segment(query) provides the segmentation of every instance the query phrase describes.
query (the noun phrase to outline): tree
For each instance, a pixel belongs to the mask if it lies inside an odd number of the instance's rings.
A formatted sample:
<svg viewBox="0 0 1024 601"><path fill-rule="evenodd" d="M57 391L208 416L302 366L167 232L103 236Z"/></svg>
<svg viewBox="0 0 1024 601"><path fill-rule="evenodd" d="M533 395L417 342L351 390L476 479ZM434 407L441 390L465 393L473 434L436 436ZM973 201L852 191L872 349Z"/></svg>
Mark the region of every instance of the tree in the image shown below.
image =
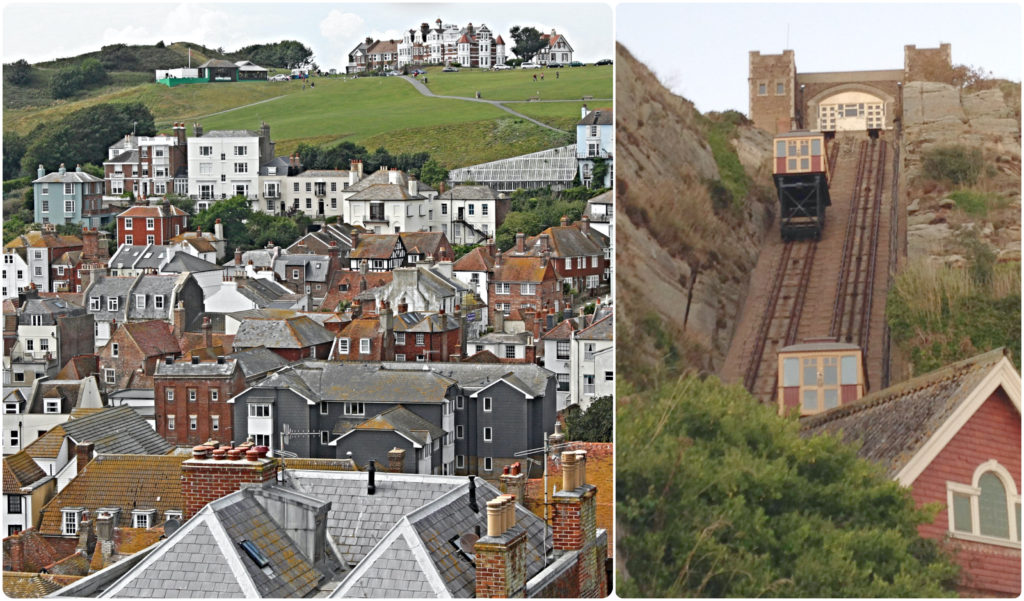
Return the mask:
<svg viewBox="0 0 1024 601"><path fill-rule="evenodd" d="M535 28L514 26L510 29L510 33L515 43L511 50L523 62L529 62L547 42L541 38L541 33Z"/></svg>
<svg viewBox="0 0 1024 601"><path fill-rule="evenodd" d="M191 220L194 225L205 231L214 231L215 222L219 219L223 227L224 235L226 241L225 250L228 256L233 255L235 248L249 243L249 232L244 221L250 218L253 214L248 200L242 195L238 195L231 198L215 202L208 208L195 215Z"/></svg>
<svg viewBox="0 0 1024 601"><path fill-rule="evenodd" d="M67 115L60 120L39 125L25 138L30 141L21 162L23 173L33 174L40 163L49 170L55 170L61 162L73 169L75 165L89 163L100 165L106 159L108 146L134 129L138 135L155 136L156 130L153 117L148 108L140 102L122 104L100 104L81 109Z"/></svg>
<svg viewBox="0 0 1024 601"><path fill-rule="evenodd" d="M32 68L24 58L17 61L3 65L5 81L13 85L23 85L30 82L32 74Z"/></svg>
<svg viewBox="0 0 1024 601"><path fill-rule="evenodd" d="M586 411L581 411L575 406L576 410L571 412L566 419L567 433L567 440L574 441L599 442L612 442L613 420L613 402L611 396L603 396L594 400Z"/></svg>
<svg viewBox="0 0 1024 601"><path fill-rule="evenodd" d="M623 597L847 597L952 596L958 570L936 541L920 538L916 527L934 518L936 507L917 509L910 492L885 475L882 468L857 457L854 448L831 436L801 438L797 421L778 417L773 408L760 404L739 386L727 387L712 377L704 380L691 376L657 389L619 397L617 432L618 459L617 474L617 513L620 530L619 556L625 563L620 592Z"/></svg>
<svg viewBox="0 0 1024 601"><path fill-rule="evenodd" d="M55 99L63 99L74 95L84 86L84 82L81 71L75 67L68 67L59 70L50 81L50 94Z"/></svg>
<svg viewBox="0 0 1024 601"><path fill-rule="evenodd" d="M248 232L246 248L262 248L272 241L276 246L286 247L295 242L302 234L304 230L295 220L285 216L274 216L264 213L253 213L246 226Z"/></svg>
<svg viewBox="0 0 1024 601"><path fill-rule="evenodd" d="M513 212L507 214L505 220L497 230L495 236L495 243L498 248L503 250L507 250L513 246L515 242L515 235L520 232L524 233L527 236L535 235L544 229L544 224L540 217L533 213L521 212Z"/></svg>
<svg viewBox="0 0 1024 601"><path fill-rule="evenodd" d="M27 146L27 140L12 130L3 132L3 179L7 180L18 177L21 171L21 160L25 153Z"/></svg>
<svg viewBox="0 0 1024 601"><path fill-rule="evenodd" d="M437 160L431 159L424 163L420 170L420 180L432 187L436 188L448 178L448 172Z"/></svg>

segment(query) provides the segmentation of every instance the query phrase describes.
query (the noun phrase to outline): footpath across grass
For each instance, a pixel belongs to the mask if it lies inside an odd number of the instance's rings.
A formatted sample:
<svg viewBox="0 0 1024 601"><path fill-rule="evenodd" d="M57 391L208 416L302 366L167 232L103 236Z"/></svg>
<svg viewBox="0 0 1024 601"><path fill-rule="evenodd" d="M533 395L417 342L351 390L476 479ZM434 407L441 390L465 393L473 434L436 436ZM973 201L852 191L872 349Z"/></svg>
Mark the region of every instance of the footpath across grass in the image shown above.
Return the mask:
<svg viewBox="0 0 1024 601"><path fill-rule="evenodd" d="M613 98L613 76L612 65L554 69L516 69L497 71L485 71L477 69L467 69L452 73L444 73L438 68L428 69L428 86L434 94L442 95L474 97L478 90L484 99L519 101L538 96L543 100L578 100L585 96L597 98ZM537 82L533 79L536 74Z"/></svg>
<svg viewBox="0 0 1024 601"><path fill-rule="evenodd" d="M547 103L525 102L509 102L504 104L510 109L531 117L551 126L575 134L576 125L582 116L581 107L586 104L589 110L604 107L611 107L611 100L601 103L589 102L553 102Z"/></svg>

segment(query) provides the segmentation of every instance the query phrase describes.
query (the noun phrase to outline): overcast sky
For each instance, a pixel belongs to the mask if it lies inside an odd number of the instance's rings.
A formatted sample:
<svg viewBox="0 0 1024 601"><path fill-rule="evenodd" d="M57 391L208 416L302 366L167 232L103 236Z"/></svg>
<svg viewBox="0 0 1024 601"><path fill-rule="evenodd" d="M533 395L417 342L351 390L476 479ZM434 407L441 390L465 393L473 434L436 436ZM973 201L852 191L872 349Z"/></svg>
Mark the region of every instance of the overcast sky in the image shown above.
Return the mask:
<svg viewBox="0 0 1024 601"><path fill-rule="evenodd" d="M151 3L145 1L125 3L7 3L3 9L3 59L5 63L24 58L31 63L78 55L112 43L149 44L187 41L231 51L250 44L295 39L312 49L316 61L322 68L343 68L348 52L363 38L400 39L403 31L440 18L444 22L485 24L512 46L508 31L512 25L532 26L549 33L552 28L563 34L575 50L574 59L590 62L613 56L612 9L608 4L532 3L359 3L209 2Z"/></svg>
<svg viewBox="0 0 1024 601"><path fill-rule="evenodd" d="M733 109L748 112L748 91L749 51L757 50L764 54L779 54L784 49L794 49L797 72L903 69L904 45L912 44L920 48L938 47L941 42L951 43L953 63L982 67L998 77L1021 81L1021 12L1019 4L935 3L910 4L813 3L793 4L758 3L680 4L618 4L616 12L616 37L639 59L648 65L671 90L694 102L700 111Z"/></svg>

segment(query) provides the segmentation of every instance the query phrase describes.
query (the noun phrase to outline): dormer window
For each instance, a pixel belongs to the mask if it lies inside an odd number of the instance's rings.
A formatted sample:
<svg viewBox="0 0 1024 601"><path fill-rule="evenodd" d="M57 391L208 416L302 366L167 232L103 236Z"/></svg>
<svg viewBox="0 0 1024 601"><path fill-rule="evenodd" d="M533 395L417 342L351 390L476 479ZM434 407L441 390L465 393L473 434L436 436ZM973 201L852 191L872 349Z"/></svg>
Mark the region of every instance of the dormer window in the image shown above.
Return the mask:
<svg viewBox="0 0 1024 601"><path fill-rule="evenodd" d="M89 307L90 311L97 311L101 310L101 299L98 297L90 297L90 305Z"/></svg>
<svg viewBox="0 0 1024 601"><path fill-rule="evenodd" d="M107 310L113 312L118 310L118 298L114 297L107 299Z"/></svg>
<svg viewBox="0 0 1024 601"><path fill-rule="evenodd" d="M157 309L164 309L164 295L154 295L154 307Z"/></svg>
<svg viewBox="0 0 1024 601"><path fill-rule="evenodd" d="M145 510L132 510L132 523L134 528L148 528L152 527L154 522L156 511L155 509L149 509Z"/></svg>
<svg viewBox="0 0 1024 601"><path fill-rule="evenodd" d="M56 414L60 413L60 399L44 399L44 413L49 414Z"/></svg>
<svg viewBox="0 0 1024 601"><path fill-rule="evenodd" d="M146 306L146 294L136 294L136 304L138 309L144 309Z"/></svg>
<svg viewBox="0 0 1024 601"><path fill-rule="evenodd" d="M62 534L68 536L73 536L78 534L78 526L83 508L71 508L67 509L62 509Z"/></svg>

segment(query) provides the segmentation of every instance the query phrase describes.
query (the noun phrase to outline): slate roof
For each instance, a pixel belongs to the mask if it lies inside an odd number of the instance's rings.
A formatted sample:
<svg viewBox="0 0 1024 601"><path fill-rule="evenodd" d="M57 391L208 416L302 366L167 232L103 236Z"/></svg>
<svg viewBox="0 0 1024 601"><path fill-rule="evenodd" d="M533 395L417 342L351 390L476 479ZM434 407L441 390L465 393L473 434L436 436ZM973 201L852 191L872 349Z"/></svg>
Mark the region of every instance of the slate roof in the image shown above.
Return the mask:
<svg viewBox="0 0 1024 601"><path fill-rule="evenodd" d="M306 387L317 396L317 400L332 401L368 401L398 404L402 403L439 402L443 400L448 390L455 383L450 379L422 369L410 369L407 363L398 363L407 367L403 370L382 368L379 363L364 363L313 361L307 361L277 373L292 372L305 383Z"/></svg>
<svg viewBox="0 0 1024 601"><path fill-rule="evenodd" d="M613 114L613 109L608 107L602 107L591 111L576 124L579 125L614 125Z"/></svg>
<svg viewBox="0 0 1024 601"><path fill-rule="evenodd" d="M235 68L238 66L236 64L226 60L216 59L211 59L198 66L199 69L206 68ZM206 136L215 132L209 132Z"/></svg>
<svg viewBox="0 0 1024 601"><path fill-rule="evenodd" d="M801 420L801 435L808 436L827 434L837 435L848 441L860 441L858 455L883 466L890 476L894 476L920 451L922 447L964 402L980 384L1007 356L1005 349L996 349L862 397L857 401Z"/></svg>
<svg viewBox="0 0 1024 601"><path fill-rule="evenodd" d="M100 298L100 311L88 310L96 321L110 321L115 318L119 323L124 323L127 306L127 301L129 293L136 281L137 277L121 276L100 276L95 278L84 294L87 309L91 298ZM118 311L108 311L108 298L118 297Z"/></svg>
<svg viewBox="0 0 1024 601"><path fill-rule="evenodd" d="M425 196L418 194L413 195L409 194L407 185L382 183L370 186L349 196L347 200L352 201L395 201L418 200L425 200Z"/></svg>
<svg viewBox="0 0 1024 601"><path fill-rule="evenodd" d="M14 494L21 494L21 488L30 486L37 481L46 477L45 472L24 449L14 454L3 458L3 494L7 495Z"/></svg>
<svg viewBox="0 0 1024 601"><path fill-rule="evenodd" d="M166 321L153 320L123 324L121 327L125 332L139 347L145 357L161 356L180 353L181 349L178 340L174 336L172 328Z"/></svg>
<svg viewBox="0 0 1024 601"><path fill-rule="evenodd" d="M159 319L168 317L176 289L182 285L189 276L186 272L185 274L149 275L141 275L135 287L131 292L129 315L130 319ZM140 308L135 301L135 297L140 294L145 294L147 298L145 308ZM155 307L154 296L161 295L165 298L164 307L159 309Z"/></svg>
<svg viewBox="0 0 1024 601"><path fill-rule="evenodd" d="M483 272L490 271L494 265L494 259L483 246L478 246L467 253L453 264L453 271L474 271Z"/></svg>
<svg viewBox="0 0 1024 601"><path fill-rule="evenodd" d="M49 173L40 178L33 180L32 183L80 183L103 182L104 180L83 171L70 170L66 170L63 175L58 171Z"/></svg>
<svg viewBox="0 0 1024 601"><path fill-rule="evenodd" d="M261 308L269 307L274 302L301 297L276 281L260 278L237 278L236 283L236 290L243 296Z"/></svg>
<svg viewBox="0 0 1024 601"><path fill-rule="evenodd" d="M544 396L549 379L555 374L535 364L441 363L437 362L416 363L412 366L404 362L381 362L379 365L388 370L414 369L422 373L425 369L458 383L459 387L466 390L477 390L490 385L500 379L507 379L511 375L523 384L524 389L534 396Z"/></svg>
<svg viewBox="0 0 1024 601"><path fill-rule="evenodd" d="M25 300L19 313L19 324L24 325L30 325L32 315L44 315L43 325L55 325L57 316L79 316L88 314L84 308L59 298L34 298Z"/></svg>
<svg viewBox="0 0 1024 601"><path fill-rule="evenodd" d="M109 259L108 264L112 269L158 269L166 257L173 255L176 249L172 246L166 245L133 245L123 244L118 247L113 256Z"/></svg>
<svg viewBox="0 0 1024 601"><path fill-rule="evenodd" d="M84 417L66 422L62 426L67 435L77 443L91 442L95 444L94 451L98 454L132 453L146 455L164 455L172 450L173 446L156 433L141 416L128 406L107 408L103 411Z"/></svg>
<svg viewBox="0 0 1024 601"><path fill-rule="evenodd" d="M282 254L274 260L274 272L280 280L288 280L288 270L298 267L303 269L305 281L322 282L327 282L330 261L327 255L303 254Z"/></svg>
<svg viewBox="0 0 1024 601"><path fill-rule="evenodd" d="M102 596L129 597L231 597L290 598L312 596L325 578L335 576L340 566L332 556L318 569L291 538L266 507L284 501L289 507L276 516L284 522L293 503L313 508L322 506L326 501L312 498L285 487L275 486L268 489L244 489L210 503L110 587ZM268 564L262 570L238 543L244 540L252 542L266 557ZM267 497L267 501L261 501L256 497Z"/></svg>
<svg viewBox="0 0 1024 601"><path fill-rule="evenodd" d="M61 508L82 507L94 514L97 509L103 507L119 507L117 526L125 528L132 526L132 509L156 509L154 526L162 524L166 510L184 510L184 501L181 491L181 462L190 457L184 455L99 454L47 504L43 508L38 530L43 535L59 535L62 529Z"/></svg>
<svg viewBox="0 0 1024 601"><path fill-rule="evenodd" d="M499 195L491 187L484 185L456 185L438 196L438 200L499 200Z"/></svg>
<svg viewBox="0 0 1024 601"><path fill-rule="evenodd" d="M45 413L45 399L60 399L60 413L68 413L80 403L82 395L85 391L85 383L81 380L63 380L51 379L39 383L35 389L26 412L40 414Z"/></svg>
<svg viewBox="0 0 1024 601"><path fill-rule="evenodd" d="M234 359L226 358L223 364L213 361L200 361L197 365L189 361L176 361L169 365L164 361L157 361L154 376L187 377L203 378L208 377L224 377L231 376L238 368L238 362Z"/></svg>
<svg viewBox="0 0 1024 601"><path fill-rule="evenodd" d="M375 476L376 491L372 496L367 494L367 474L362 472L288 470L285 484L314 498L329 499L333 502L328 515L327 528L344 560L350 565L360 562L403 516L453 489L467 486L467 478L450 476L425 476L382 472L378 471Z"/></svg>
<svg viewBox="0 0 1024 601"><path fill-rule="evenodd" d="M356 430L383 431L391 431L399 433L415 441L421 446L426 445L430 441L444 437L445 430L413 413L400 404L351 427L341 422L335 427L334 434L346 434Z"/></svg>
<svg viewBox="0 0 1024 601"><path fill-rule="evenodd" d="M334 334L317 323L307 316L299 315L282 319L246 319L240 324L235 336L234 347L242 349L263 346L274 349L303 348L333 342Z"/></svg>
<svg viewBox="0 0 1024 601"><path fill-rule="evenodd" d="M594 340L613 341L613 321L612 314L609 313L586 328L579 331L575 338L582 340Z"/></svg>
<svg viewBox="0 0 1024 601"><path fill-rule="evenodd" d="M458 329L459 325L457 316L448 315L446 321L446 327L442 328L442 321L440 313L406 312L395 316L394 327L394 332L423 333L449 331Z"/></svg>
<svg viewBox="0 0 1024 601"><path fill-rule="evenodd" d="M475 482L477 497L476 512L468 503L468 480L404 516L374 548L331 595L331 597L475 597L476 567L471 559L457 549L451 540L466 534L475 534L477 528L486 532L486 503L500 494L497 489L479 477ZM526 576L528 581L544 569L544 521L521 505L516 504L516 525L527 530Z"/></svg>
<svg viewBox="0 0 1024 601"><path fill-rule="evenodd" d="M246 377L249 378L271 372L287 365L287 361L277 354L262 346L236 352L228 355L225 357L236 359Z"/></svg>
<svg viewBox="0 0 1024 601"><path fill-rule="evenodd" d="M359 236L357 244L355 248L350 251L349 259L390 259L400 238L399 234L365 234Z"/></svg>
<svg viewBox="0 0 1024 601"><path fill-rule="evenodd" d="M358 468L352 459L316 458L282 458L283 465L284 469L297 470L347 471L358 471Z"/></svg>
<svg viewBox="0 0 1024 601"><path fill-rule="evenodd" d="M25 447L24 451L32 457L42 459L52 459L57 457L67 434L61 425L57 425Z"/></svg>
<svg viewBox="0 0 1024 601"><path fill-rule="evenodd" d="M379 169L372 174L366 176L348 188L347 192L359 192L375 185L397 185L395 184L390 184L389 170L383 169ZM436 190L421 181L417 180L417 193L422 194L425 192L433 192ZM398 184L408 190L408 175L402 171L398 171Z"/></svg>
<svg viewBox="0 0 1024 601"><path fill-rule="evenodd" d="M174 258L165 265L160 271L167 273L202 272L215 271L224 270L221 266L192 255L186 252L180 252L175 254Z"/></svg>
<svg viewBox="0 0 1024 601"><path fill-rule="evenodd" d="M276 171L271 177L287 176L289 171L290 165L289 157L285 156L278 156L259 166L258 176L270 176L269 167L275 167Z"/></svg>

